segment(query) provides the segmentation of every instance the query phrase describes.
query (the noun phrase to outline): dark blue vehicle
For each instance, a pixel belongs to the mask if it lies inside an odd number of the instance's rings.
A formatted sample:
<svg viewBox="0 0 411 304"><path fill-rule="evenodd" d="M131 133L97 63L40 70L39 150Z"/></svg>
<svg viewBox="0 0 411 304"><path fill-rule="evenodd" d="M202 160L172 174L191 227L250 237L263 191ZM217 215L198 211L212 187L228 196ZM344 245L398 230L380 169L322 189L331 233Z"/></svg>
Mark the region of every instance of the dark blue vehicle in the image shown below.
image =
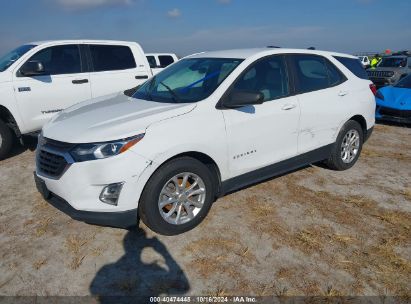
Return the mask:
<svg viewBox="0 0 411 304"><path fill-rule="evenodd" d="M389 86L379 89L376 95L376 120L387 121L411 124L411 74L401 79L397 84L393 86Z"/></svg>

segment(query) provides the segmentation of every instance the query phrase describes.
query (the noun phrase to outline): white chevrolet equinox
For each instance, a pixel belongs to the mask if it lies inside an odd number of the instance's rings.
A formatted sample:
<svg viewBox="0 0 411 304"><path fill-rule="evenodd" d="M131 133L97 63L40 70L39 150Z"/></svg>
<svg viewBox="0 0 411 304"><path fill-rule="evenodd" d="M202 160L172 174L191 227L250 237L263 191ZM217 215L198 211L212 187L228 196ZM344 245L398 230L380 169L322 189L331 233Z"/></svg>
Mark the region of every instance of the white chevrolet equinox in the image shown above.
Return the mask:
<svg viewBox="0 0 411 304"><path fill-rule="evenodd" d="M332 169L343 170L352 167L359 157L363 144L370 135L374 124L375 90L357 58L349 55L311 50L285 49L248 49L200 53L187 57L169 67L144 83L131 97L121 94L89 100L64 110L44 127L37 147L35 180L38 189L50 203L75 219L91 223L116 227L130 227L136 224L139 217L151 229L164 235L175 235L189 230L202 222L216 198L235 190L311 163L323 161Z"/></svg>

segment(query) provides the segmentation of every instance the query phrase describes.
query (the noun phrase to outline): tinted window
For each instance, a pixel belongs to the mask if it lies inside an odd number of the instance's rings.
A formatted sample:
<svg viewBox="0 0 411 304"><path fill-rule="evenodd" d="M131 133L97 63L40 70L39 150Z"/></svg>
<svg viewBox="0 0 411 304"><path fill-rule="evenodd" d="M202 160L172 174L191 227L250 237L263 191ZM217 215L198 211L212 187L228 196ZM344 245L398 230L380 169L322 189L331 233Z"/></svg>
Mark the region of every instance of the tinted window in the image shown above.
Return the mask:
<svg viewBox="0 0 411 304"><path fill-rule="evenodd" d="M347 79L346 78L338 68L328 60L324 59L325 61L328 73L329 81L329 85L331 86L335 86L345 81Z"/></svg>
<svg viewBox="0 0 411 304"><path fill-rule="evenodd" d="M329 83L328 72L325 59L321 56L305 55L292 55L295 69L296 88L299 93L303 93L312 91L319 90L329 87Z"/></svg>
<svg viewBox="0 0 411 304"><path fill-rule="evenodd" d="M367 74L365 70L358 59L349 58L345 57L334 56L334 58L338 60L341 63L355 75L360 78L363 79L369 79Z"/></svg>
<svg viewBox="0 0 411 304"><path fill-rule="evenodd" d="M204 99L211 95L224 80L242 61L241 59L219 58L193 58L191 59L184 59L164 70L139 87L133 97L140 99L148 100L156 102L173 103L183 103L196 102Z"/></svg>
<svg viewBox="0 0 411 304"><path fill-rule="evenodd" d="M156 68L157 66L157 64L154 56L146 56L147 59L149 63L151 69L152 68Z"/></svg>
<svg viewBox="0 0 411 304"><path fill-rule="evenodd" d="M90 45L90 49L92 58L93 67L94 71L98 72L103 71L122 70L134 68L136 67L136 63L133 55L129 47L125 46L103 45Z"/></svg>
<svg viewBox="0 0 411 304"><path fill-rule="evenodd" d="M406 65L406 57L385 57L384 59L383 57L378 67L405 67Z"/></svg>
<svg viewBox="0 0 411 304"><path fill-rule="evenodd" d="M409 75L400 80L395 86L396 87L402 88L406 88L411 89L411 74L409 74Z"/></svg>
<svg viewBox="0 0 411 304"><path fill-rule="evenodd" d="M39 61L43 64L46 74L55 75L64 74L81 73L81 64L79 48L77 45L62 45L46 48L41 50L32 56L28 61Z"/></svg>
<svg viewBox="0 0 411 304"><path fill-rule="evenodd" d="M161 55L159 56L158 56L161 68L162 67L166 67L174 62L174 60L172 56L166 55Z"/></svg>
<svg viewBox="0 0 411 304"><path fill-rule="evenodd" d="M289 95L289 89L287 71L284 58L283 56L275 56L271 57L265 58L251 65L236 81L233 87L234 90L242 91L261 92L264 96L264 101L276 99Z"/></svg>

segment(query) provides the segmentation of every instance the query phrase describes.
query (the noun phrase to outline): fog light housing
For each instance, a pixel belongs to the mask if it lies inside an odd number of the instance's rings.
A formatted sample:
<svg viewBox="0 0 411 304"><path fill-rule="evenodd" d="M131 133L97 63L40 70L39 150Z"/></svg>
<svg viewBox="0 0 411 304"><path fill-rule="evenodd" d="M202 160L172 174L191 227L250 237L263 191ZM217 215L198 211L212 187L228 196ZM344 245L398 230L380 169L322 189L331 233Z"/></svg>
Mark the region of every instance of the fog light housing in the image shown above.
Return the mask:
<svg viewBox="0 0 411 304"><path fill-rule="evenodd" d="M104 203L112 205L117 206L118 201L120 193L122 189L124 182L120 182L122 183L116 183L110 184L104 187L99 197L100 201Z"/></svg>

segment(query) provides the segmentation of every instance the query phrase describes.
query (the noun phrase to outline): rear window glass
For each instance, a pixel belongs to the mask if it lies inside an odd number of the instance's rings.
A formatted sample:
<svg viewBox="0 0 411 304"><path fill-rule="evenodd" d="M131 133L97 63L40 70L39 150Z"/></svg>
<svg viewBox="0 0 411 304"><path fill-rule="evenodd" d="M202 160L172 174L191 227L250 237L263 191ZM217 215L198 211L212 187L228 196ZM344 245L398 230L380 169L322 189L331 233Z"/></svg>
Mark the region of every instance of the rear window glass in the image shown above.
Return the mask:
<svg viewBox="0 0 411 304"><path fill-rule="evenodd" d="M125 46L107 45L90 45L90 49L91 53L94 71L98 72L103 71L122 70L134 68L136 67L136 63L134 59L133 55L129 47Z"/></svg>
<svg viewBox="0 0 411 304"><path fill-rule="evenodd" d="M162 55L158 56L161 68L162 67L166 67L171 64L174 63L174 60L172 56L168 55Z"/></svg>
<svg viewBox="0 0 411 304"><path fill-rule="evenodd" d="M333 57L338 60L341 63L355 75L360 78L363 79L369 79L367 74L361 63L358 59L349 58L345 57L335 56Z"/></svg>

